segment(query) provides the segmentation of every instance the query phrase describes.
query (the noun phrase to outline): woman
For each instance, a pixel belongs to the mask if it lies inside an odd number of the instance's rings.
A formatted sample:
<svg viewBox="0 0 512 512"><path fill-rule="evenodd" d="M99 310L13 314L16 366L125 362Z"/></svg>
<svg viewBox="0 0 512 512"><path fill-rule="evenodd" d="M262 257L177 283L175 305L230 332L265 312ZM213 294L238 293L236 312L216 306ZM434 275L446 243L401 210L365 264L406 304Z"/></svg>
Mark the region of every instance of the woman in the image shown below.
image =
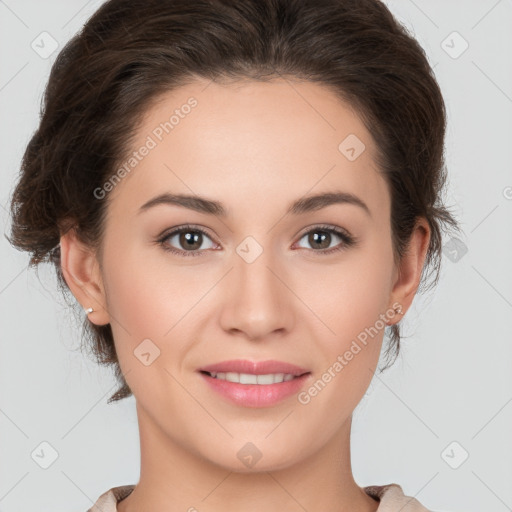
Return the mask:
<svg viewBox="0 0 512 512"><path fill-rule="evenodd" d="M183 0L108 0L58 55L48 83L40 126L28 145L12 203L13 224L11 244L31 252L31 264L52 261L64 290L69 289L87 314L86 328L100 363L112 365L121 386L109 401L135 395L141 446L141 472L138 484L115 487L102 494L95 504L100 511L189 510L428 511L416 499L405 496L399 484L359 487L352 476L350 452L351 417L375 373L386 329L390 338L386 354L399 355L400 324L421 284L438 280L443 226L457 229L457 222L441 200L445 177L443 154L446 121L443 98L422 49L379 0L221 0L191 2Z"/></svg>

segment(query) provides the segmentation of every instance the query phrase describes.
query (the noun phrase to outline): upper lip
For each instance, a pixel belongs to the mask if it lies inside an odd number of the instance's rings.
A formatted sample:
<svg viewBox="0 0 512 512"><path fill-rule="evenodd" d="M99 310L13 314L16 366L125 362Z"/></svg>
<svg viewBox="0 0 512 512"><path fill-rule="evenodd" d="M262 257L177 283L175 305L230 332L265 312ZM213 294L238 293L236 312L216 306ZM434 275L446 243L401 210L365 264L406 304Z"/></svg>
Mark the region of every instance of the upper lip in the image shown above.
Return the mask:
<svg viewBox="0 0 512 512"><path fill-rule="evenodd" d="M290 363L274 360L270 360L258 362L247 360L229 360L201 367L197 371L204 371L209 373L214 372L228 372L260 375L280 373L287 374L291 374L295 376L299 376L309 372L308 370Z"/></svg>

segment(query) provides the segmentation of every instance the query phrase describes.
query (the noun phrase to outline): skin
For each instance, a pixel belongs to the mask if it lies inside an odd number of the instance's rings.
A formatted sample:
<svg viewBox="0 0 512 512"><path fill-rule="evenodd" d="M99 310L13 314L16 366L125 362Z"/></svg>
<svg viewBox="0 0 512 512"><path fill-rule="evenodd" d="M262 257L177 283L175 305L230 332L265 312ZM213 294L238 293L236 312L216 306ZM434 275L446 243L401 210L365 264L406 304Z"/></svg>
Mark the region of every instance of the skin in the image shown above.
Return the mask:
<svg viewBox="0 0 512 512"><path fill-rule="evenodd" d="M141 446L141 478L132 494L117 505L118 512L198 510L212 512L230 510L371 512L380 505L357 485L351 471L350 436L352 413L366 392L378 363L384 329L379 331L308 404L301 404L294 395L271 407L253 408L236 405L210 389L197 371L199 367L229 359L282 360L311 370L306 390L352 345L358 334L385 314L388 326L401 320L402 316L389 317L389 310L399 302L405 314L418 288L430 235L426 219L420 219L410 241L409 250L399 265L394 265L391 242L390 193L374 162L377 147L357 114L323 85L278 78L267 84L248 81L221 85L200 80L165 94L147 112L132 146L136 151L150 134L192 95L199 104L110 192L103 251L99 256L79 241L71 230L61 238L63 272L70 289L82 306L95 308L88 320L99 325L111 323L120 364L136 400ZM202 196L222 202L230 213L226 218L163 204L138 214L139 206L164 191ZM367 204L370 215L354 204L336 204L301 215L284 215L289 204L305 195L336 190L353 193ZM155 241L161 233L188 223L208 231L198 242L197 257L171 254ZM324 256L321 251L345 244L336 234L319 246L307 234L322 224L342 228L358 239L358 244ZM356 134L367 148L352 162L337 147L350 134ZM254 262L248 264L235 250L249 234L264 250ZM161 355L146 367L133 353L146 338L159 348ZM249 441L263 454L255 466L245 467L236 454ZM183 252L187 249L176 235L165 243Z"/></svg>

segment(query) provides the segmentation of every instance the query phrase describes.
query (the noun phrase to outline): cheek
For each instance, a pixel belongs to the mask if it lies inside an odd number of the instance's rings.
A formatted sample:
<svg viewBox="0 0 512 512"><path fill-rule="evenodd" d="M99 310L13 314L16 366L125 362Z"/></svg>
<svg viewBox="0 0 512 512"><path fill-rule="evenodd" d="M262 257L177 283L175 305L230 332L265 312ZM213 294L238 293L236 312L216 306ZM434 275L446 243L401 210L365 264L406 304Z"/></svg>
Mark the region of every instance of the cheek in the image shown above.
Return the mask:
<svg viewBox="0 0 512 512"><path fill-rule="evenodd" d="M187 348L185 344L170 343L178 332L182 333L187 324L187 312L197 300L197 289L193 301L185 296L192 294L191 288L187 288L188 294L181 293L184 283L183 278L179 279L179 269L173 269L167 264L163 269L161 263L150 261L144 250L125 247L122 258L116 259L114 250L110 254L110 259L106 258L105 272L108 285L108 297L107 306L112 319L111 323L117 355L126 380L135 395L145 403L150 403L154 400L171 400L158 394L172 388L172 378L169 373L174 374L173 361L180 361ZM117 253L122 253L119 246Z"/></svg>
<svg viewBox="0 0 512 512"><path fill-rule="evenodd" d="M383 235L365 239L365 245L345 258L342 262L329 268L327 272L318 272L315 280L316 286L310 288L308 302L327 327L319 326L324 336L317 334L317 343L323 354L324 371L331 369L331 373L325 377L334 384L328 384L330 391L324 395L326 406L332 400L344 403L347 408L345 412L358 403L370 383L372 376L370 369L374 369L378 363L383 338L386 326L385 321L380 315L384 315L388 308L393 261L391 247Z"/></svg>
<svg viewBox="0 0 512 512"><path fill-rule="evenodd" d="M322 324L316 334L317 346L315 358L323 364L317 365L318 374L311 390L311 404L314 409L335 418L332 428L333 432L353 411L364 395L371 381L380 356L385 324L379 315L385 313L388 298L385 292L386 273L376 266L367 267L368 259L361 258L358 264L349 269L345 268L335 275L331 275L332 280L326 280L326 292L324 296L317 295L317 299L323 306L318 308L318 315L330 329L328 331Z"/></svg>
<svg viewBox="0 0 512 512"><path fill-rule="evenodd" d="M144 337L159 336L163 335L164 323L169 328L173 318L167 316L175 307L176 294L171 293L172 283L167 286L163 286L158 272L153 268L149 267L142 261L138 261L134 258L125 257L120 261L111 265L107 273L108 285L108 304L109 312L118 323L133 337L144 336Z"/></svg>
<svg viewBox="0 0 512 512"><path fill-rule="evenodd" d="M108 294L107 298L109 314L134 337L149 337L162 338L173 326L194 304L207 289L194 269L177 266L171 258L167 258L164 251L154 247L140 247L120 244L122 237L112 239L109 251L105 249L105 270Z"/></svg>
<svg viewBox="0 0 512 512"><path fill-rule="evenodd" d="M201 308L206 302L203 298L220 278L211 271L207 273L198 271L198 266L180 266L163 252L153 247L148 249L116 245L121 239L112 241L111 248L117 247L109 252L105 250L105 269L107 288L107 306L112 319L111 323L117 352L123 371L133 371L127 380L136 387L140 371L144 372L144 379L168 378L167 374L159 371L159 367L165 364L170 370L180 364L194 340L194 330L197 325L198 301ZM159 354L150 368L142 367L141 362L133 356L143 352L143 347L147 347L151 355ZM122 254L123 258L118 258L117 254Z"/></svg>
<svg viewBox="0 0 512 512"><path fill-rule="evenodd" d="M368 248L355 252L348 258L338 264L316 271L312 278L307 296L309 296L308 303L315 306L318 314L334 334L342 343L357 336L361 331L374 325L379 318L388 308L390 289L390 277L392 273L392 263L391 256L384 251L380 253L373 249ZM315 286L311 286L311 282L315 282Z"/></svg>

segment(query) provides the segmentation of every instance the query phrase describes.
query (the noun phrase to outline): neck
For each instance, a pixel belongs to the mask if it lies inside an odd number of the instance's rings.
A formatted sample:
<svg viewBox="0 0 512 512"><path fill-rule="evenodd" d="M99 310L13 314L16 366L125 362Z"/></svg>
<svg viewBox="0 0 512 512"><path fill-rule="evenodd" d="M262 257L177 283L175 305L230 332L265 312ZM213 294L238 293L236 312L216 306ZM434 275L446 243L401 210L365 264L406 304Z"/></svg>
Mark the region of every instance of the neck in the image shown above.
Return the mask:
<svg viewBox="0 0 512 512"><path fill-rule="evenodd" d="M273 467L257 470L258 466L263 467L264 456L248 471L242 472L220 466L198 454L184 448L185 442L169 438L137 404L141 450L141 468L139 481L132 493L117 505L118 512L134 512L140 510L152 510L156 512L199 511L219 512L227 510L241 510L249 512L293 510L351 512L375 512L380 504L364 492L354 481L351 469L350 448L351 417L335 435L318 451L304 459L292 453L293 463L279 468Z"/></svg>

